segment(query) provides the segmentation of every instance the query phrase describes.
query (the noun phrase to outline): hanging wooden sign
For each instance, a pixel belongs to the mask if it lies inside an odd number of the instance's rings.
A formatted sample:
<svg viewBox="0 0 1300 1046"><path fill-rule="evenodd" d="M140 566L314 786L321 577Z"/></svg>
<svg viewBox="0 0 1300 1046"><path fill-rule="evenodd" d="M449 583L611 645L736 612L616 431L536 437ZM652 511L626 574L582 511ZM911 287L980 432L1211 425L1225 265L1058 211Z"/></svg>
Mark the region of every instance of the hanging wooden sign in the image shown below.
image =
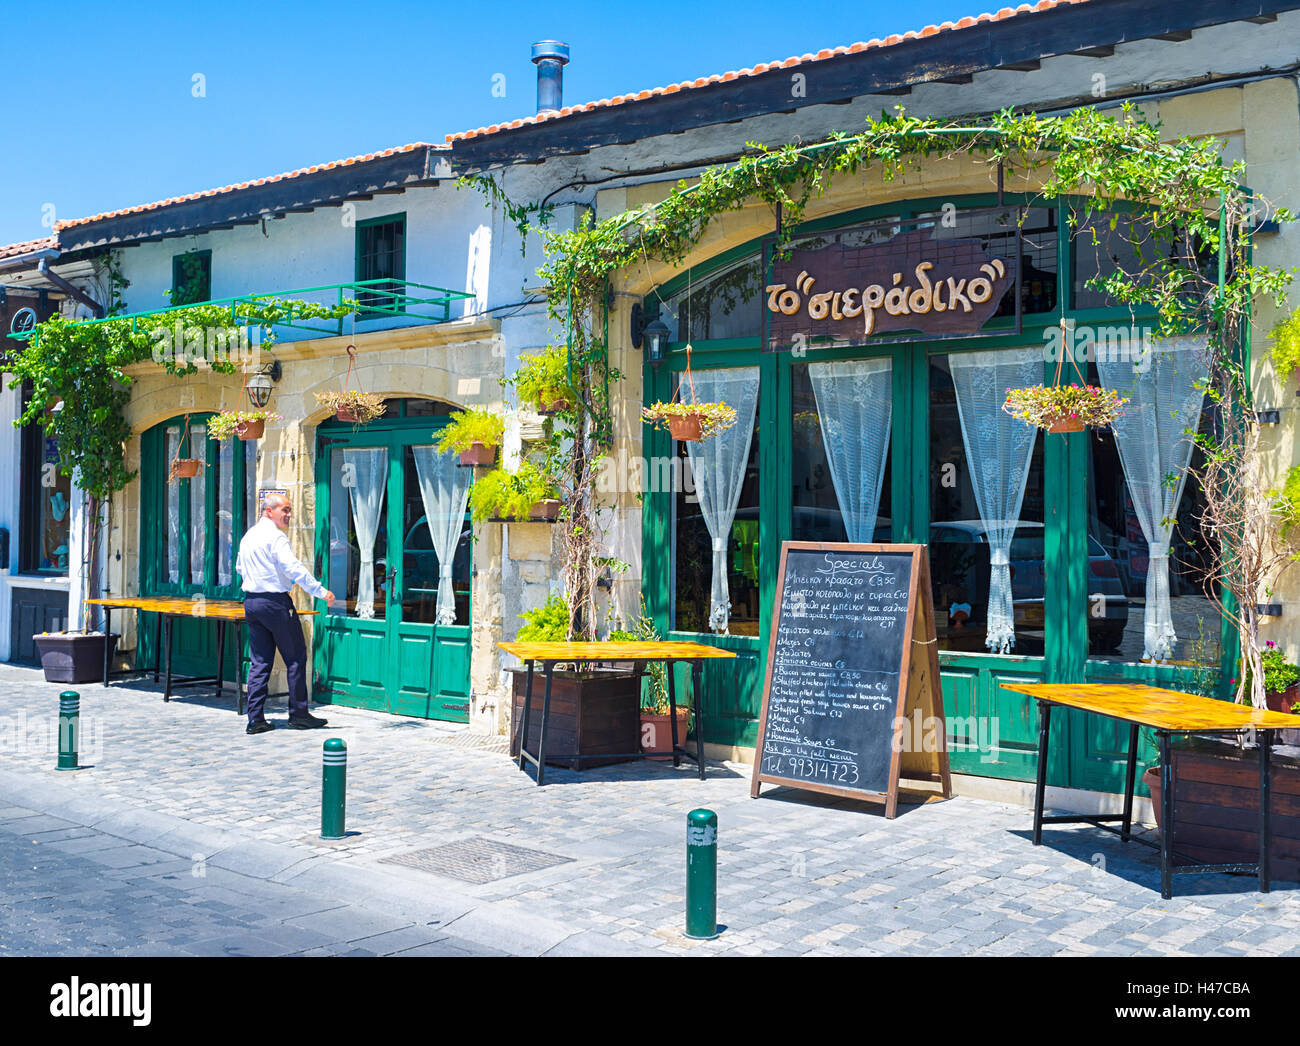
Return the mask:
<svg viewBox="0 0 1300 1046"><path fill-rule="evenodd" d="M886 817L895 817L900 778L939 782L943 798L952 796L927 555L922 545L784 542L782 549L750 796L757 797L763 782L885 803Z"/></svg>
<svg viewBox="0 0 1300 1046"><path fill-rule="evenodd" d="M797 348L860 344L882 333L905 331L941 336L977 334L997 312L1005 293L1016 285L1016 261L991 255L978 238L933 239L933 227L924 227L896 236L886 242L862 246L837 243L815 249L793 249L786 258L775 257L764 297L768 350L783 351Z"/></svg>

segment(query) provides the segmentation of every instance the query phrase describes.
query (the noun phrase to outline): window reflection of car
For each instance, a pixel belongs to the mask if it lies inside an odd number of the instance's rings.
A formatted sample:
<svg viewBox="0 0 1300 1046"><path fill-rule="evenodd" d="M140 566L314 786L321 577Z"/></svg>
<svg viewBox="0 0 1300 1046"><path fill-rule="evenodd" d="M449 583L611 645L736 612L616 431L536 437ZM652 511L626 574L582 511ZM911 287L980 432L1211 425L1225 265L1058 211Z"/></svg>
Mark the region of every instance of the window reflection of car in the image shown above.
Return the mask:
<svg viewBox="0 0 1300 1046"><path fill-rule="evenodd" d="M986 621L990 568L987 525L978 519L933 523L930 530L932 572L944 605L935 607L941 631L946 622L951 631L961 631L953 626ZM1094 652L1118 650L1128 618L1129 605L1117 566L1100 542L1088 535L1088 629L1090 646ZM1044 532L1042 523L1022 522L1017 525L1009 550L1014 620L1017 629L1041 630L1044 620ZM963 611L968 618L958 620Z"/></svg>
<svg viewBox="0 0 1300 1046"><path fill-rule="evenodd" d="M424 590L433 593L435 599L440 580L440 573L437 555L433 547L432 536L425 517L421 516L406 534L403 542L404 564L404 585L408 597L416 590ZM470 574L470 545L471 526L467 523L461 533L453 561L453 579L467 579Z"/></svg>

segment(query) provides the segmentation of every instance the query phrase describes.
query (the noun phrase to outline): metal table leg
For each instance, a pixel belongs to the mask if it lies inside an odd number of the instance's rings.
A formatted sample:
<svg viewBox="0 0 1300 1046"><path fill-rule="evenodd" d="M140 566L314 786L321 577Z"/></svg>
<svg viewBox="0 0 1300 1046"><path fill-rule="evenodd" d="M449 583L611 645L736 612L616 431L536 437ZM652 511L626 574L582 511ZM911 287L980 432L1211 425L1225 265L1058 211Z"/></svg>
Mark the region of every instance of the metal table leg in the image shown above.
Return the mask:
<svg viewBox="0 0 1300 1046"><path fill-rule="evenodd" d="M679 767L681 763L681 757L678 748L679 739L677 735L676 716L677 704L675 694L675 666L672 661L663 662L667 676L667 688L670 707L670 727L673 749L673 767ZM680 741L683 746L686 740L683 736Z"/></svg>
<svg viewBox="0 0 1300 1046"><path fill-rule="evenodd" d="M1259 892L1270 892L1270 847L1271 783L1271 751L1274 735L1273 730L1260 730L1257 735L1259 739L1259 814L1258 822L1259 838Z"/></svg>
<svg viewBox="0 0 1300 1046"><path fill-rule="evenodd" d="M526 667L526 683L524 699L521 717L518 765L521 770L526 770L525 752L529 735L530 713L531 700L533 689L534 661L528 660Z"/></svg>
<svg viewBox="0 0 1300 1046"><path fill-rule="evenodd" d="M1050 728L1051 703L1039 700L1040 724L1038 758L1032 844L1041 846L1041 838L1047 774Z"/></svg>
<svg viewBox="0 0 1300 1046"><path fill-rule="evenodd" d="M1161 816L1162 827L1161 834L1161 897L1169 900L1172 896L1172 859L1174 832L1174 781L1171 755L1170 734L1165 731L1157 731L1160 750L1162 795L1161 800L1162 811Z"/></svg>
<svg viewBox="0 0 1300 1046"><path fill-rule="evenodd" d="M224 619L216 618L217 642L217 658L215 675L216 681L216 695L219 700L224 688L224 656L226 623Z"/></svg>
<svg viewBox="0 0 1300 1046"><path fill-rule="evenodd" d="M544 780L546 739L549 719L549 706L552 690L553 661L546 661L545 666L545 680L542 716L539 733L539 742L537 760L537 770L536 785L541 786Z"/></svg>
<svg viewBox="0 0 1300 1046"><path fill-rule="evenodd" d="M696 659L692 664L693 705L695 718L695 729L697 737L697 762L700 781L705 779L705 766L703 750L703 743L704 723L702 713L702 661Z"/></svg>
<svg viewBox="0 0 1300 1046"><path fill-rule="evenodd" d="M165 615L166 619L164 627L165 635L165 678L164 701L168 703L170 699L172 676L172 654L173 616Z"/></svg>
<svg viewBox="0 0 1300 1046"><path fill-rule="evenodd" d="M103 608L104 614L104 665L103 684L104 688L108 688L110 684L110 641L109 637L111 633L111 608L105 604Z"/></svg>
<svg viewBox="0 0 1300 1046"><path fill-rule="evenodd" d="M156 685L159 682L162 663L162 632L163 616L160 612L155 615L155 638L154 642L155 654L155 663L153 669L153 680Z"/></svg>
<svg viewBox="0 0 1300 1046"><path fill-rule="evenodd" d="M1121 837L1123 841L1128 842L1131 833L1132 813L1134 797L1137 750L1139 739L1139 729L1138 724L1134 723L1130 725L1128 758L1126 772L1126 785L1124 809L1124 818L1122 826Z"/></svg>
<svg viewBox="0 0 1300 1046"><path fill-rule="evenodd" d="M244 644L243 621L238 618L235 622L236 642L236 675L237 697L237 714L243 716L246 709L246 695L244 671Z"/></svg>

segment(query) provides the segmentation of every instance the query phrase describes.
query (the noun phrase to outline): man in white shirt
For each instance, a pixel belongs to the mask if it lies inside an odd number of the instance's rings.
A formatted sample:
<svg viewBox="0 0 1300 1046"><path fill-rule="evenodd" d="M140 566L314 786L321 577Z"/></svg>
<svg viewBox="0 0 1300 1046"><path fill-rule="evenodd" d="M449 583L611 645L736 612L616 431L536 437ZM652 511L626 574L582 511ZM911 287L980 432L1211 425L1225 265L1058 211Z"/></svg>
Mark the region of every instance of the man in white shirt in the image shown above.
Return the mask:
<svg viewBox="0 0 1300 1046"><path fill-rule="evenodd" d="M265 499L262 518L241 539L236 564L245 594L245 619L248 625L251 663L248 679L247 734L261 733L275 728L263 715L272 666L277 648L286 664L289 689L289 726L300 730L326 726L326 720L309 714L306 672L306 648L301 626L289 592L295 582L311 595L333 604L335 598L293 554L286 532L292 517L292 506L287 496L271 493Z"/></svg>

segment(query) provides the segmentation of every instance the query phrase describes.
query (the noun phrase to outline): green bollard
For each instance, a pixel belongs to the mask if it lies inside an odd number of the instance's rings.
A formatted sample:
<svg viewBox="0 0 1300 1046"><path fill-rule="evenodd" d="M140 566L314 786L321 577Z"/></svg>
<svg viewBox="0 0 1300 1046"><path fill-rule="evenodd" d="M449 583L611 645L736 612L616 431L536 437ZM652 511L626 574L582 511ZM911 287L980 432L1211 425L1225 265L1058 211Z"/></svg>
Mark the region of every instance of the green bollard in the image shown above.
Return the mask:
<svg viewBox="0 0 1300 1046"><path fill-rule="evenodd" d="M79 721L79 693L69 690L60 694L59 717L59 751L56 769L60 771L78 770L78 752L77 737Z"/></svg>
<svg viewBox="0 0 1300 1046"><path fill-rule="evenodd" d="M685 936L692 939L708 940L718 937L717 918L717 814L707 809L696 809L687 815L687 878L686 901L687 908Z"/></svg>
<svg viewBox="0 0 1300 1046"><path fill-rule="evenodd" d="M345 807L347 752L345 742L337 737L325 741L323 747L321 837L326 840L341 839L345 837Z"/></svg>

